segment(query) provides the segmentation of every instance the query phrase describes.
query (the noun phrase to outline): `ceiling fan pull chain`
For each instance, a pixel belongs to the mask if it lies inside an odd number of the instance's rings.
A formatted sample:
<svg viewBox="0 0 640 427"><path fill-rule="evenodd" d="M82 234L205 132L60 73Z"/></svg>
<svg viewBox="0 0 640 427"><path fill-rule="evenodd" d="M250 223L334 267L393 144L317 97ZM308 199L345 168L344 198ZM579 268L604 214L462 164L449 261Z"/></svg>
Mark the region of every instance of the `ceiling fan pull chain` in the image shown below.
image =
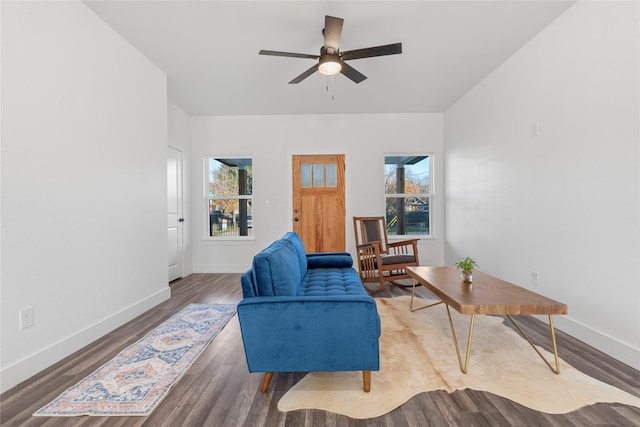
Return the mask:
<svg viewBox="0 0 640 427"><path fill-rule="evenodd" d="M332 75L330 76L331 82L331 100L334 101L334 75Z"/></svg>
<svg viewBox="0 0 640 427"><path fill-rule="evenodd" d="M332 102L334 99L334 76L332 75L328 75L326 81L326 91L329 92L330 92ZM331 86L331 90L330 88Z"/></svg>

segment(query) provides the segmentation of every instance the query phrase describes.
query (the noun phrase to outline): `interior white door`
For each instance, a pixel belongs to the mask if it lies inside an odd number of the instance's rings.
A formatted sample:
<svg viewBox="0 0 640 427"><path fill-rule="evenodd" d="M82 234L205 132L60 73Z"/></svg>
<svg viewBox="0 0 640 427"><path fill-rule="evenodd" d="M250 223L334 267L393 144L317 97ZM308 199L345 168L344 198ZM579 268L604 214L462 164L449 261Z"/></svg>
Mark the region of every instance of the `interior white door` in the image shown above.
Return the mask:
<svg viewBox="0 0 640 427"><path fill-rule="evenodd" d="M173 148L169 147L168 151L167 166L167 197L168 219L168 280L171 281L183 276L183 227L184 221L182 203L182 152Z"/></svg>

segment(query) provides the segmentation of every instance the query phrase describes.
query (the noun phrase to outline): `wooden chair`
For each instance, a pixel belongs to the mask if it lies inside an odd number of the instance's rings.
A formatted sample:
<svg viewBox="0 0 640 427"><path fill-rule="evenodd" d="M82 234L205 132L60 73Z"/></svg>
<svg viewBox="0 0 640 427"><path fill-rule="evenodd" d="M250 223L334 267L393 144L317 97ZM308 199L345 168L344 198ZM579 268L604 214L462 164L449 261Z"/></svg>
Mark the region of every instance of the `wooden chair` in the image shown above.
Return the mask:
<svg viewBox="0 0 640 427"><path fill-rule="evenodd" d="M398 285L394 280L411 279L406 270L406 266L419 266L417 243L419 239L413 239L389 243L386 230L385 217L353 217L357 256L357 261L360 277L363 283L379 283L380 290L384 290L384 281Z"/></svg>

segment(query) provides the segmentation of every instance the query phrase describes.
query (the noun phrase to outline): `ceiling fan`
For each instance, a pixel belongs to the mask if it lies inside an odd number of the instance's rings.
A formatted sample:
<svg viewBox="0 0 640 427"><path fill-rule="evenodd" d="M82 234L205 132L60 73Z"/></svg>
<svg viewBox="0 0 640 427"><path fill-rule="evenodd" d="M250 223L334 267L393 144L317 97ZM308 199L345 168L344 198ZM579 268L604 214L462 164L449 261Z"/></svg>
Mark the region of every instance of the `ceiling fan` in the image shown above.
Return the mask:
<svg viewBox="0 0 640 427"><path fill-rule="evenodd" d="M319 55L304 54L285 52L266 50L260 50L259 55L265 55L312 59L319 60L316 64L289 82L289 84L295 84L299 83L317 71L326 75L334 75L339 72L358 84L368 78L345 62L349 60L389 55L398 54L402 53L402 44L398 43L386 45L341 52L339 46L344 19L330 16L325 16L325 26L323 30L324 42Z"/></svg>

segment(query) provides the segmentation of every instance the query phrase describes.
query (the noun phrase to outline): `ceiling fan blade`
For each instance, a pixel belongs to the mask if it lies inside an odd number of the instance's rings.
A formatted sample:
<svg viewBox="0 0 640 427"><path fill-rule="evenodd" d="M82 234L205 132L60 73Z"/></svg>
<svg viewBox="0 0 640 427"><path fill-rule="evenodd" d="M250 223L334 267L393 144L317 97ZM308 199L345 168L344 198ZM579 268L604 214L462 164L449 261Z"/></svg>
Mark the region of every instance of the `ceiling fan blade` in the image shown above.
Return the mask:
<svg viewBox="0 0 640 427"><path fill-rule="evenodd" d="M326 15L325 18L325 26L323 31L324 37L324 48L331 48L335 51L329 53L338 53L343 23L344 19L330 16Z"/></svg>
<svg viewBox="0 0 640 427"><path fill-rule="evenodd" d="M353 50L341 53L341 60L349 60L372 57L389 55L398 54L402 54L402 43L397 43L393 44Z"/></svg>
<svg viewBox="0 0 640 427"><path fill-rule="evenodd" d="M367 77L343 61L340 61L342 68L340 72L347 77L356 83L359 83L367 79Z"/></svg>
<svg viewBox="0 0 640 427"><path fill-rule="evenodd" d="M260 50L258 54L263 55L278 56L285 57L304 58L309 59L318 59L319 55L304 54L285 52L266 50Z"/></svg>
<svg viewBox="0 0 640 427"><path fill-rule="evenodd" d="M288 83L291 84L295 84L300 83L300 82L308 77L318 70L319 66L319 63L313 66L295 78Z"/></svg>

